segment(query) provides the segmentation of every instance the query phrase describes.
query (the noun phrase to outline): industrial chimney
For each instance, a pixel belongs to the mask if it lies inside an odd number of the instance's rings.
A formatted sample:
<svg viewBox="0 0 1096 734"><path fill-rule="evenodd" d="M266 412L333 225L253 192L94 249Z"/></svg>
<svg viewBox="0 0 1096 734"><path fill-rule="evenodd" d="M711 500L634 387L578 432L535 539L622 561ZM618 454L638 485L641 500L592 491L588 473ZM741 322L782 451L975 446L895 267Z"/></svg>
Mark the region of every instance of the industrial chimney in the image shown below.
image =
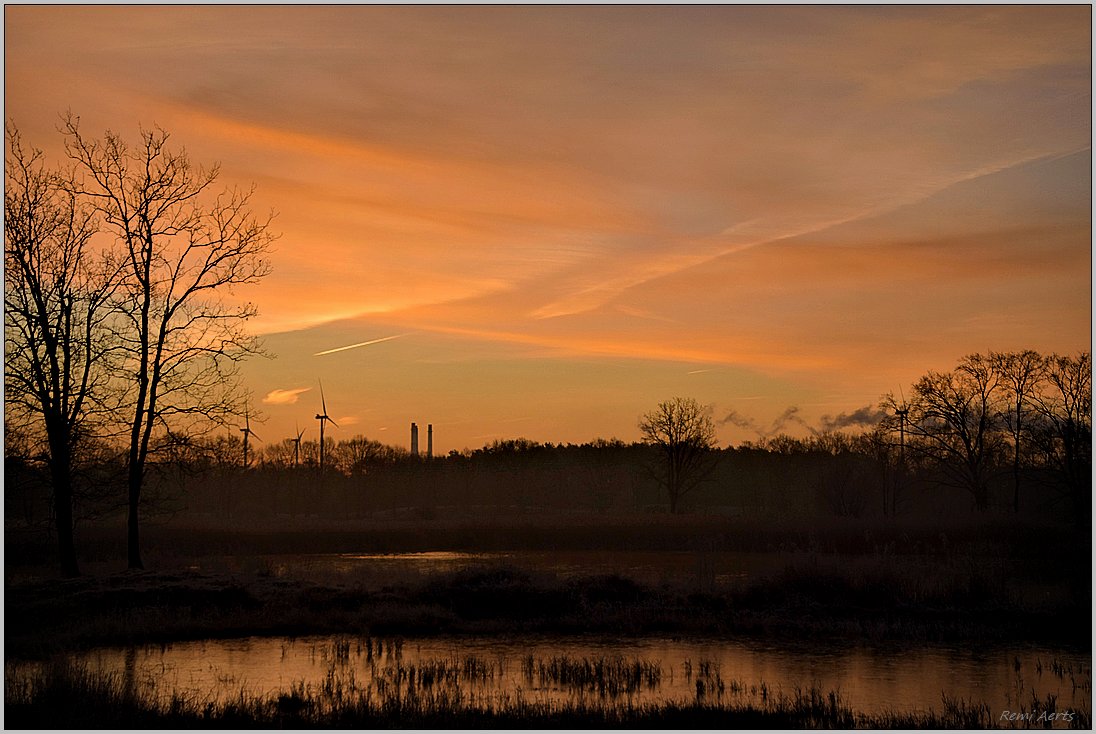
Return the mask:
<svg viewBox="0 0 1096 734"><path fill-rule="evenodd" d="M427 458L432 458L433 452L433 431L432 424L428 424L428 437L427 454Z"/></svg>
<svg viewBox="0 0 1096 734"><path fill-rule="evenodd" d="M411 456L418 456L418 428L416 423L412 422L411 425Z"/></svg>

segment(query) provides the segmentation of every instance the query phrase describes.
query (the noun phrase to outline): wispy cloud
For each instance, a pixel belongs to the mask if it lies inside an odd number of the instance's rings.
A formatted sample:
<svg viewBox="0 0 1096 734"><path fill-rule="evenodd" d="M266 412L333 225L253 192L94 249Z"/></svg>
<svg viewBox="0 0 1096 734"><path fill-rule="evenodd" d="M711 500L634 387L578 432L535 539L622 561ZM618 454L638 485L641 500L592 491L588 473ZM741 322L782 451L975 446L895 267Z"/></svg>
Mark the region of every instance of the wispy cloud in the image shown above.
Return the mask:
<svg viewBox="0 0 1096 734"><path fill-rule="evenodd" d="M855 427L865 427L877 424L885 415L885 412L870 405L866 405L851 412L843 412L837 415L822 415L818 428L810 424L799 415L801 409L797 406L789 406L767 426L762 426L753 418L731 409L717 422L721 425L731 425L752 432L760 438L769 438L786 430L789 426L794 424L806 429L811 435Z"/></svg>
<svg viewBox="0 0 1096 734"><path fill-rule="evenodd" d="M390 336L353 344L317 352L312 356L322 356L366 346L389 341L403 337L409 334L398 334Z"/></svg>
<svg viewBox="0 0 1096 734"><path fill-rule="evenodd" d="M833 431L856 426L871 426L877 424L886 416L886 412L869 404L849 413L841 413L836 416L823 415L820 422L821 430L826 431Z"/></svg>
<svg viewBox="0 0 1096 734"><path fill-rule="evenodd" d="M777 417L769 428L764 434L766 437L774 435L784 430L788 425L793 423L803 427L813 434L817 433L816 429L811 426L802 418L798 414L800 409L796 406L789 406L781 415Z"/></svg>
<svg viewBox="0 0 1096 734"><path fill-rule="evenodd" d="M763 246L770 246L809 235L822 233L847 225L881 216L915 205L958 185L1040 161L1053 161L1087 150L1088 146L1046 149L1017 156L1004 156L969 170L957 170L937 177L926 172L923 177L895 186L879 201L875 191L859 191L859 203L833 205L837 210L821 209L810 219L787 212L765 218L759 218L727 228L715 236L702 238L681 238L645 255L620 258L615 255L605 256L596 266L577 271L572 280L561 285L564 296L532 311L533 318L541 319L585 313L600 307L624 293L644 286L652 281L703 266L725 257ZM650 314L617 305L617 311L652 318Z"/></svg>
<svg viewBox="0 0 1096 734"><path fill-rule="evenodd" d="M744 415L732 409L718 422L721 426L728 424L751 431L761 438L768 438L782 432L791 424L796 424L807 429L812 435L819 432L799 415L799 406L788 406L768 427L762 427L752 418Z"/></svg>
<svg viewBox="0 0 1096 734"><path fill-rule="evenodd" d="M270 405L286 405L298 403L300 394L312 390L307 387L305 388L298 388L286 390L282 389L276 389L271 391L262 399L262 403Z"/></svg>
<svg viewBox="0 0 1096 734"><path fill-rule="evenodd" d="M729 424L734 426L752 431L761 435L761 431L758 429L757 425L753 419L740 413L732 408L723 418L717 422L721 425L725 425Z"/></svg>

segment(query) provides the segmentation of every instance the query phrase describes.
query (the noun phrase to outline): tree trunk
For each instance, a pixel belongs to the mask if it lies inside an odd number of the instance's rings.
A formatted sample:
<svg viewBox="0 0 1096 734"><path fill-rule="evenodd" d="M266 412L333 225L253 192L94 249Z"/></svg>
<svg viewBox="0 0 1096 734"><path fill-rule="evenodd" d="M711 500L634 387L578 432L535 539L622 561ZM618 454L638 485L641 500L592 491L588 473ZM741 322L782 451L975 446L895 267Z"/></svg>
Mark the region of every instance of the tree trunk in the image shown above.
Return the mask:
<svg viewBox="0 0 1096 734"><path fill-rule="evenodd" d="M1014 465L1013 469L1014 477L1014 494L1013 503L1014 513L1019 513L1020 480L1020 472L1018 458Z"/></svg>
<svg viewBox="0 0 1096 734"><path fill-rule="evenodd" d="M975 504L976 508L979 512L983 512L987 510L989 506L989 494L987 485L980 480L976 485L974 493Z"/></svg>
<svg viewBox="0 0 1096 734"><path fill-rule="evenodd" d="M79 576L79 572L74 539L73 500L71 454L67 434L59 428L60 420L47 418L47 428L50 451L49 465L53 494L54 518L57 532L60 570L64 577L71 578Z"/></svg>
<svg viewBox="0 0 1096 734"><path fill-rule="evenodd" d="M1021 430L1021 405L1017 403L1015 415L1016 422L1013 464L1014 486L1014 492L1013 505L1014 513L1019 513L1020 479L1020 447L1022 431Z"/></svg>
<svg viewBox="0 0 1096 734"><path fill-rule="evenodd" d="M58 542L60 569L63 576L67 578L78 577L80 573L75 549L71 477L64 467L55 466L52 473L53 478L54 511Z"/></svg>
<svg viewBox="0 0 1096 734"><path fill-rule="evenodd" d="M132 570L144 570L140 552L139 533L139 519L138 515L141 486L141 473L138 467L131 465L128 480L128 497L127 542L128 568Z"/></svg>

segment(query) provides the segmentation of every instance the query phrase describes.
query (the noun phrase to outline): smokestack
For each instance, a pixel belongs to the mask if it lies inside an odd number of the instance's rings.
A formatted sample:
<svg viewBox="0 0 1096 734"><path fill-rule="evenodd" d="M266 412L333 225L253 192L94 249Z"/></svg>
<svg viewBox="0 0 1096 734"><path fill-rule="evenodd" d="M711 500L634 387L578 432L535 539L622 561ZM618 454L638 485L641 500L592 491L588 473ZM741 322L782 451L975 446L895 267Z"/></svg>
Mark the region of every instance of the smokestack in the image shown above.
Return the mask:
<svg viewBox="0 0 1096 734"><path fill-rule="evenodd" d="M427 458L432 458L433 452L433 431L432 424L428 424L428 437L427 454Z"/></svg>
<svg viewBox="0 0 1096 734"><path fill-rule="evenodd" d="M418 428L416 423L412 422L411 425L411 452L412 456L418 456Z"/></svg>

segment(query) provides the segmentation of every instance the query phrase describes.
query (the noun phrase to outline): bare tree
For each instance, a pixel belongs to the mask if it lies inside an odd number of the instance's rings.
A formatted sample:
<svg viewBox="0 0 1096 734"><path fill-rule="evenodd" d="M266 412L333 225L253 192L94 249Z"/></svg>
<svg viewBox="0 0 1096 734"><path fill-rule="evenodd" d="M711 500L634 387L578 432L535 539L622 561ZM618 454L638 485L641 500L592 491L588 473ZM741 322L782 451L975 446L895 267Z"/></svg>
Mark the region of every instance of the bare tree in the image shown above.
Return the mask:
<svg viewBox="0 0 1096 734"><path fill-rule="evenodd" d="M18 129L10 122L6 128L8 142L5 161L5 404L9 420L19 420L32 432L44 437L53 498L53 507L62 574L75 577L79 573L74 540L74 474L80 440L91 436L96 423L106 410L103 365L115 343L106 327L108 304L118 282L108 261L89 245L96 229L93 213L65 185L60 172L46 169L40 149L24 149Z"/></svg>
<svg viewBox="0 0 1096 734"><path fill-rule="evenodd" d="M253 190L228 189L214 193L220 167L206 168L192 164L185 151L168 148L169 134L160 128L140 131L140 142L132 147L108 130L101 139L86 139L79 130L79 118L69 114L62 120L67 153L84 178L74 182L74 192L92 202L106 228L116 236L126 272L118 304L120 345L124 351L129 405L127 470L128 504L127 546L129 568L143 568L139 540L139 509L154 433L196 434L226 423L241 412L243 396L238 383L239 361L258 352L257 342L244 330L245 322L257 313L252 303L232 303L227 297L235 286L255 283L270 271L265 256L273 239L269 226L272 216L255 218L248 207Z"/></svg>
<svg viewBox="0 0 1096 734"><path fill-rule="evenodd" d="M679 511L681 498L694 489L707 478L715 464L716 454L713 450L717 444L715 429L710 410L691 398L676 397L661 403L653 410L640 417L639 426L645 441L657 447L663 456L662 469L656 476L668 492L671 514Z"/></svg>
<svg viewBox="0 0 1096 734"><path fill-rule="evenodd" d="M1045 441L1049 444L1048 461L1062 478L1073 504L1078 522L1091 520L1092 424L1092 399L1091 395L1092 365L1091 352L1081 352L1075 357L1054 354L1047 359L1046 382L1036 399L1038 414L1045 427Z"/></svg>
<svg viewBox="0 0 1096 734"><path fill-rule="evenodd" d="M1035 410L1035 402L1046 368L1046 359L1035 351L1025 350L1019 352L997 353L991 352L989 356L990 363L999 376L1002 395L1004 423L1011 437L1013 446L1013 459L1012 466L1014 486L1013 499L1013 512L1019 512L1019 503L1021 479L1021 465L1030 419Z"/></svg>
<svg viewBox="0 0 1096 734"><path fill-rule="evenodd" d="M989 503L989 479L999 447L999 433L995 430L999 413L995 407L1000 379L990 360L982 355L974 354L965 357L953 371L945 373L930 372L914 385L907 425L911 439L910 449L919 452L937 466L953 483L970 491L978 511L987 510Z"/></svg>

